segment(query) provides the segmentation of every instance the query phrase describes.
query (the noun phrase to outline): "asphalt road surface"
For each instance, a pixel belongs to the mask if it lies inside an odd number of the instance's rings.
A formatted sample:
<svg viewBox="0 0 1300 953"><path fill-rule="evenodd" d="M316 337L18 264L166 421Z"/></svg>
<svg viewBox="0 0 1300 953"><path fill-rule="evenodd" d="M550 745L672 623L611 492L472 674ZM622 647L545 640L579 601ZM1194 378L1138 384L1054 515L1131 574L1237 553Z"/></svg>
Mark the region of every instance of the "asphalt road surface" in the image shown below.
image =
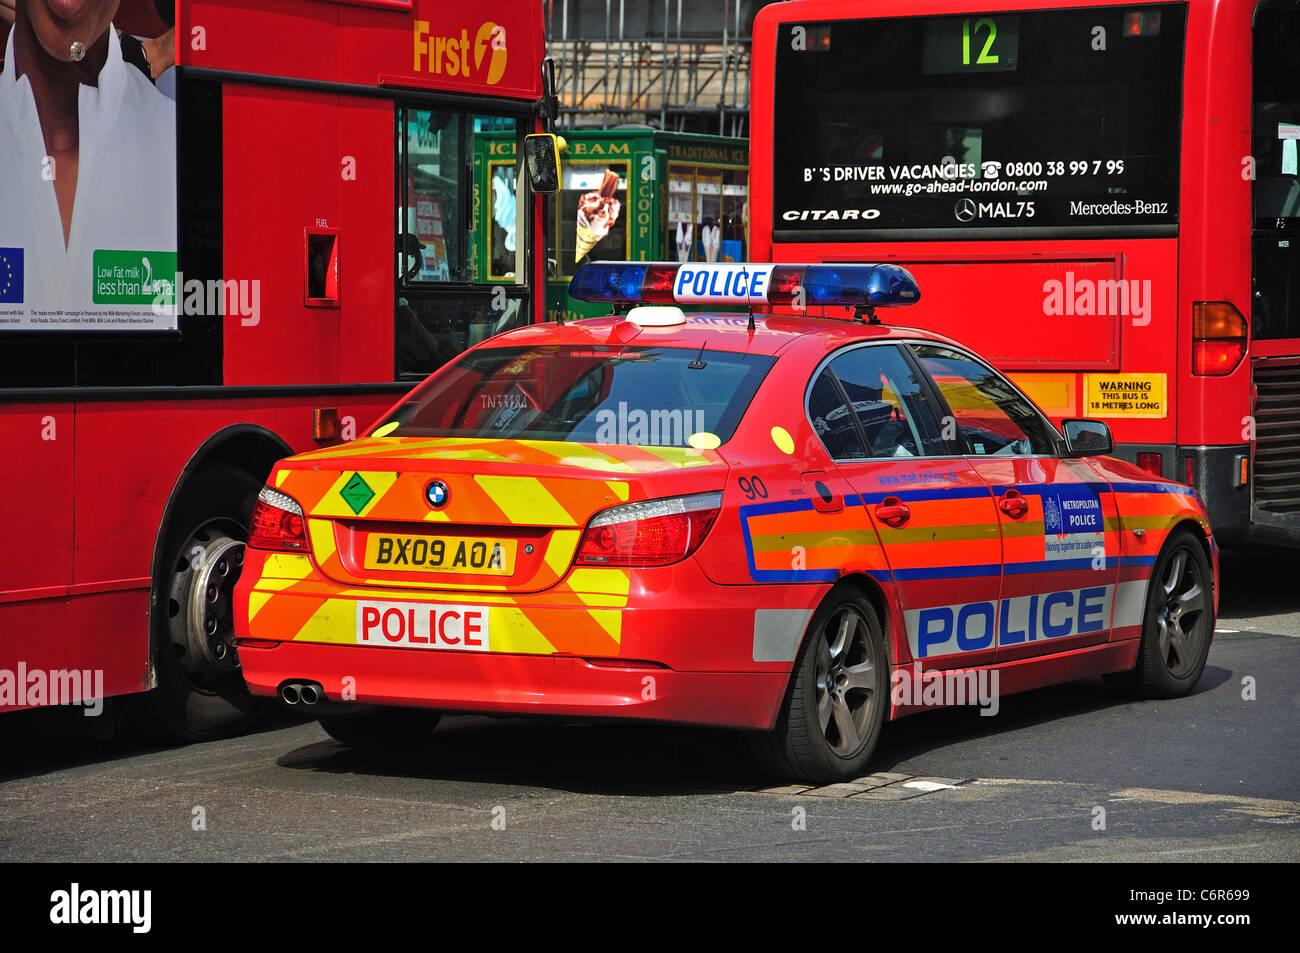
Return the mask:
<svg viewBox="0 0 1300 953"><path fill-rule="evenodd" d="M74 712L17 713L0 719L0 861L497 860L885 860L1296 861L1300 853L1300 596L1294 556L1263 555L1225 558L1220 625L1202 681L1189 698L1158 702L1118 700L1096 678L1003 699L995 718L971 709L935 711L888 725L867 780L848 788L774 790L754 770L742 737L722 731L470 717L446 718L426 744L394 753L357 752L334 743L316 724L287 722L241 739L180 748L146 748L95 738Z"/></svg>

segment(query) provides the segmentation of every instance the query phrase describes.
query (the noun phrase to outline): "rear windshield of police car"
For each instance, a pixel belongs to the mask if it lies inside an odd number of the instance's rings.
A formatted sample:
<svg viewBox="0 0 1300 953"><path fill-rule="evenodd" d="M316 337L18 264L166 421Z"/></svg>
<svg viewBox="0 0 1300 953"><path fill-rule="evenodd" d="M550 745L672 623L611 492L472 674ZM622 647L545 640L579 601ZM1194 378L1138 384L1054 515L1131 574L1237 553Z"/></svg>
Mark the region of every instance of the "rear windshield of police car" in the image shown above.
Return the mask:
<svg viewBox="0 0 1300 953"><path fill-rule="evenodd" d="M502 347L472 351L422 385L398 411L396 436L506 438L649 446L711 446L710 435L727 442L775 359L770 356L683 348L546 345L530 347Z"/></svg>

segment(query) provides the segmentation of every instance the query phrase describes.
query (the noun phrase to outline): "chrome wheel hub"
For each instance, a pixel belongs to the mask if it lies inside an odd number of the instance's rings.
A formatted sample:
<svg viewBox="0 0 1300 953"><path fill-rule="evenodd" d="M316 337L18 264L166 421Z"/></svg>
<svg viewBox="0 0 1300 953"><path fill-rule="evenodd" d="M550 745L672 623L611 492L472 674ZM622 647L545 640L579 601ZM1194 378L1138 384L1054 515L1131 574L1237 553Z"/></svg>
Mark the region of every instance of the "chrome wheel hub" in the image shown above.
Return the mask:
<svg viewBox="0 0 1300 953"><path fill-rule="evenodd" d="M229 534L235 529L211 522L201 528L186 542L174 567L169 587L168 626L173 652L186 676L198 689L213 690L239 670L239 660L234 641L234 587L242 571L245 543Z"/></svg>
<svg viewBox="0 0 1300 953"><path fill-rule="evenodd" d="M851 757L862 748L877 706L884 701L876 697L877 660L875 645L864 618L855 608L846 607L830 618L819 636L815 683L817 687L816 709L820 728L832 751L844 757Z"/></svg>
<svg viewBox="0 0 1300 953"><path fill-rule="evenodd" d="M1206 594L1196 562L1188 558L1188 553L1180 550L1174 556L1160 584L1162 603L1157 616L1158 646L1160 656L1171 675L1184 678L1196 665L1205 635L1205 618Z"/></svg>

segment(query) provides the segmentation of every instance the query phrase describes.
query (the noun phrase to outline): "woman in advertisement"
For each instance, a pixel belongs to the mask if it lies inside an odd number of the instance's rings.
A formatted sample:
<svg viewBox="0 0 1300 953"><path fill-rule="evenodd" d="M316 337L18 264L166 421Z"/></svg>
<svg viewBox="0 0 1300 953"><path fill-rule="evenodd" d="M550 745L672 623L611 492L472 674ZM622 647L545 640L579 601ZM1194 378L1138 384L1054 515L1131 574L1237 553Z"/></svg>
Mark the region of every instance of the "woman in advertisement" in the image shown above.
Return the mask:
<svg viewBox="0 0 1300 953"><path fill-rule="evenodd" d="M11 279L0 301L0 330L140 330L176 326L172 309L161 315L152 306L156 293L174 283L176 254L175 107L141 70L127 62L114 23L120 0L15 0L0 82L0 259Z"/></svg>

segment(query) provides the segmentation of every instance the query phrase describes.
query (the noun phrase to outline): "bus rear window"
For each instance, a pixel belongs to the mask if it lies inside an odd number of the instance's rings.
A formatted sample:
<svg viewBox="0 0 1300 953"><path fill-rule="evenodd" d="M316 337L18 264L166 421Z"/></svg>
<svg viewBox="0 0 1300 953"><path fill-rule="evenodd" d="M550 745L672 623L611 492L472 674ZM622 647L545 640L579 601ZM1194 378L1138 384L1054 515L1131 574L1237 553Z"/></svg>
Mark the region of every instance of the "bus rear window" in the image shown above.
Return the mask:
<svg viewBox="0 0 1300 953"><path fill-rule="evenodd" d="M925 239L1016 237L1027 232L1043 238L1048 228L1065 236L1114 235L1175 235L1178 218L1179 154L1185 6L1161 5L782 24L778 29L773 143L774 237L778 240L903 240L926 228Z"/></svg>
<svg viewBox="0 0 1300 953"><path fill-rule="evenodd" d="M695 446L694 434L714 435L720 444L728 441L774 360L770 356L680 348L547 345L535 347L501 347L473 351L427 381L398 411L395 436L461 437L549 440L646 446Z"/></svg>

